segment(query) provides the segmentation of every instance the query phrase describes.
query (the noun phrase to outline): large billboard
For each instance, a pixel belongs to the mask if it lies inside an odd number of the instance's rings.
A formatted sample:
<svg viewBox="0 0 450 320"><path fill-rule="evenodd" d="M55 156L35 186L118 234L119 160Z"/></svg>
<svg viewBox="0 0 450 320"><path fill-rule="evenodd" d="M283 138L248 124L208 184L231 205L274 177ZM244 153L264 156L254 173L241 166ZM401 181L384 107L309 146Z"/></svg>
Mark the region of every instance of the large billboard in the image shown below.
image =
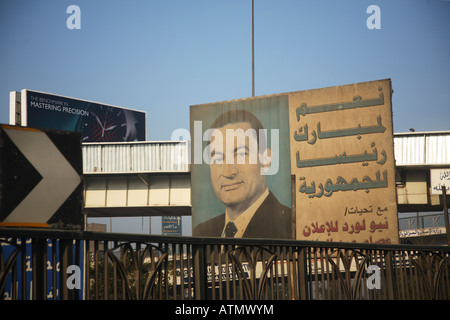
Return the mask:
<svg viewBox="0 0 450 320"><path fill-rule="evenodd" d="M392 91L390 79L291 93L289 97L291 146L291 163L292 173L296 178L296 195L297 239L312 240L375 243L398 243L397 203L396 199L391 96Z"/></svg>
<svg viewBox="0 0 450 320"><path fill-rule="evenodd" d="M146 141L146 113L130 109L52 94L24 89L20 95L20 110L18 110L17 95L11 95L10 111L11 115L16 115L16 117L10 115L10 121L12 125L17 125L41 128L80 132L82 135L82 142L109 142L142 141Z"/></svg>
<svg viewBox="0 0 450 320"><path fill-rule="evenodd" d="M294 239L376 243L398 243L398 233L394 165L391 93L390 79L349 85L271 95L200 105L191 106L191 168L193 236Z"/></svg>
<svg viewBox="0 0 450 320"><path fill-rule="evenodd" d="M276 238L293 239L292 229L290 159L288 120L288 100L285 94L194 106L190 109L192 150L191 174L193 229L193 236L264 238Z"/></svg>

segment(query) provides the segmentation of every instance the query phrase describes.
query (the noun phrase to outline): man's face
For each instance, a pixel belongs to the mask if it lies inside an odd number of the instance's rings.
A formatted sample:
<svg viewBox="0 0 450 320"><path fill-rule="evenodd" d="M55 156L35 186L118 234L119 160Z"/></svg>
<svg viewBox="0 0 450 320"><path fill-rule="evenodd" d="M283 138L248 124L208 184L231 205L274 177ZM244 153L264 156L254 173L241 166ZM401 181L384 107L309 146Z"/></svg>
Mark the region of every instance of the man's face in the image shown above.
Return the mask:
<svg viewBox="0 0 450 320"><path fill-rule="evenodd" d="M218 198L228 207L233 207L242 211L248 208L266 189L266 183L265 176L261 174L261 165L257 151L258 147L256 134L249 134L251 127L250 123L243 122L239 123L229 124L224 127L216 129L211 140L211 163L210 168L212 185ZM223 138L222 142L218 141L217 137Z"/></svg>

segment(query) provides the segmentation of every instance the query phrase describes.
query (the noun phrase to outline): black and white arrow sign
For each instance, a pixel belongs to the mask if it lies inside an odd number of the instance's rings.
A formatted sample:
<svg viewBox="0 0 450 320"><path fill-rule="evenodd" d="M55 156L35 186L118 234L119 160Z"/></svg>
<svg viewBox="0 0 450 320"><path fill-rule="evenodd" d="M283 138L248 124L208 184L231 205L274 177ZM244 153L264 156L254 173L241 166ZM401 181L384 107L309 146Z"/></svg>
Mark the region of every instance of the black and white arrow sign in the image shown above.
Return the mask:
<svg viewBox="0 0 450 320"><path fill-rule="evenodd" d="M79 187L81 182L80 169L76 170L66 157L70 153L76 157L81 157L81 144L68 133L61 134L29 128L18 127L2 125L2 149L9 148L13 150L2 150L2 163L1 178L3 190L0 195L1 217L0 225L39 225L43 226L56 224L58 228L65 228L67 223L70 224L69 228L81 223L80 219L82 206L80 197L75 197L74 202L61 212L61 208L71 196ZM16 194L11 196L22 201L13 203L4 198L8 193L8 184L19 193L27 193L22 195ZM74 152L63 154L56 144L57 143L66 150L74 149ZM58 213L58 217L53 223L49 223L53 216ZM25 189L27 183L32 186ZM76 159L75 163L79 163L79 159Z"/></svg>

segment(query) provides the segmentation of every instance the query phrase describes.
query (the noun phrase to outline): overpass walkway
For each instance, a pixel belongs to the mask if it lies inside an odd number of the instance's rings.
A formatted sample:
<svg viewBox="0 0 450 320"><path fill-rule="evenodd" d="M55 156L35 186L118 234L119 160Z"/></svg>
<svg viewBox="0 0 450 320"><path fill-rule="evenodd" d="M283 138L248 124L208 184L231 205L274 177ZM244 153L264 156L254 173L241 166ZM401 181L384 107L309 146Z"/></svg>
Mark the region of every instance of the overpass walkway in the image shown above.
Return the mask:
<svg viewBox="0 0 450 320"><path fill-rule="evenodd" d="M88 217L120 217L143 216L191 216L191 199L189 149L189 141L147 141L141 142L107 143L83 143L83 159L85 211ZM399 133L394 135L394 149L397 169L396 176L398 212L423 212L442 211L443 196L436 193L436 186L432 186L431 176L432 170L447 170L450 174L450 130L441 132L417 132ZM441 228L420 231L413 227L401 229L400 237L408 239L417 235L430 236L443 233Z"/></svg>

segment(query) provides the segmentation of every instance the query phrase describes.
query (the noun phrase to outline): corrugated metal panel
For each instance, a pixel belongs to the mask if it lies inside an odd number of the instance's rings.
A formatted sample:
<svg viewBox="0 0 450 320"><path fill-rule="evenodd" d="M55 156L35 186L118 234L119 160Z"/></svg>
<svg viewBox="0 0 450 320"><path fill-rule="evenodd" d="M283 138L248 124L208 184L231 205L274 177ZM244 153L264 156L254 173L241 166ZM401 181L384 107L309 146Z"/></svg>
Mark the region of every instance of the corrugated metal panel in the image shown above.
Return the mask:
<svg viewBox="0 0 450 320"><path fill-rule="evenodd" d="M129 153L129 145L117 145L114 144L110 145L102 145L102 172L128 172L130 168L129 162L130 158Z"/></svg>
<svg viewBox="0 0 450 320"><path fill-rule="evenodd" d="M450 164L450 135L431 135L427 137L427 151L426 158L428 164Z"/></svg>
<svg viewBox="0 0 450 320"><path fill-rule="evenodd" d="M104 173L133 172L175 172L180 171L185 172L189 170L188 151L189 146L187 141L170 141L168 142L107 143L92 144L83 144L83 169L85 173L93 173L97 172ZM450 132L446 133L428 133L406 134L398 134L394 136L394 148L396 163L397 166L419 165L450 165Z"/></svg>
<svg viewBox="0 0 450 320"><path fill-rule="evenodd" d="M83 144L83 169L84 173L116 173L139 172L159 172L188 171L188 141L175 141L173 142L155 142L115 143Z"/></svg>
<svg viewBox="0 0 450 320"><path fill-rule="evenodd" d="M162 144L160 152L161 156L161 171L186 171L188 162L187 161L187 145L178 143L172 143L170 144Z"/></svg>
<svg viewBox="0 0 450 320"><path fill-rule="evenodd" d="M102 149L97 146L93 145L83 145L83 153L82 151L83 159L83 171L86 172L96 172L101 170L101 150Z"/></svg>
<svg viewBox="0 0 450 320"><path fill-rule="evenodd" d="M165 145L161 145L160 147L161 161L161 170L164 171L173 171L174 169L174 163L172 155L172 151L173 145L171 144L167 144Z"/></svg>
<svg viewBox="0 0 450 320"><path fill-rule="evenodd" d="M394 146L396 165L407 165L418 164L416 165L424 164L424 160L423 156L424 154L424 150L425 136L402 136L400 137L394 137Z"/></svg>
<svg viewBox="0 0 450 320"><path fill-rule="evenodd" d="M151 172L160 170L159 149L159 143L149 143L147 144L136 144L132 145L131 153L132 161L132 171L143 172Z"/></svg>
<svg viewBox="0 0 450 320"><path fill-rule="evenodd" d="M450 133L419 133L415 134L394 135L394 148L396 163L397 166L417 165L446 165L450 164Z"/></svg>

